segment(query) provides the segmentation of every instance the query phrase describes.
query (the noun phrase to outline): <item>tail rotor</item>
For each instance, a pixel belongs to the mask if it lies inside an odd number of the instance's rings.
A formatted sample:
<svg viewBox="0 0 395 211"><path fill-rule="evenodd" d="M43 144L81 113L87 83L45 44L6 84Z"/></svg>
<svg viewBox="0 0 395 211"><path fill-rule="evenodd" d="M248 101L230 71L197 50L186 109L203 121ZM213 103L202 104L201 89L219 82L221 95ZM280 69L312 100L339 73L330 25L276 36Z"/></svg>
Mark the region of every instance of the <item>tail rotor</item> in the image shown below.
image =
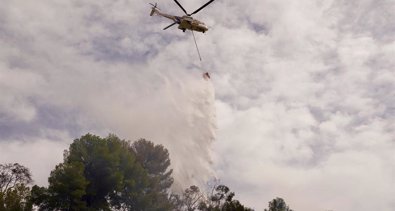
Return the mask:
<svg viewBox="0 0 395 211"><path fill-rule="evenodd" d="M157 8L157 3L154 4L150 3L149 4L155 8Z"/></svg>
<svg viewBox="0 0 395 211"><path fill-rule="evenodd" d="M150 3L149 3L152 7L152 9L150 15L151 16L155 15L153 14L158 10L156 9L160 9L157 7L157 3L154 4Z"/></svg>

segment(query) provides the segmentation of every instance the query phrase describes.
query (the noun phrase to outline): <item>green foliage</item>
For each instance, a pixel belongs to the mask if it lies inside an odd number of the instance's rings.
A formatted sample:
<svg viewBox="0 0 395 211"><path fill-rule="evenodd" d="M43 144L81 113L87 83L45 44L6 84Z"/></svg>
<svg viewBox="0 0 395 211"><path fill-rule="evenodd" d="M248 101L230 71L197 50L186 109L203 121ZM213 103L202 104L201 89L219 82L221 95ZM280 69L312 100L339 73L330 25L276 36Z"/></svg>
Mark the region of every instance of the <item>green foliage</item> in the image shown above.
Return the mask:
<svg viewBox="0 0 395 211"><path fill-rule="evenodd" d="M35 184L32 188L31 193L31 203L40 207L37 208L41 211L46 210L52 210L52 206L53 207L56 205L52 205L57 202L52 200L56 200L56 198L54 197L50 197L49 193L47 188L43 187L40 187L36 185Z"/></svg>
<svg viewBox="0 0 395 211"><path fill-rule="evenodd" d="M26 186L23 184L16 184L14 188L10 189L4 193L0 193L0 210L17 211L28 211L32 210L32 205L29 200L30 196L30 188Z"/></svg>
<svg viewBox="0 0 395 211"><path fill-rule="evenodd" d="M171 210L171 204L169 200L169 189L173 181L171 176L172 170L168 170L170 163L168 151L161 145L155 146L152 142L141 140L133 144L120 139L114 135L103 138L89 134L87 134L76 140L70 145L69 150L64 152L64 162L56 166L49 178L49 188L42 188L37 186L33 187L32 194L32 201L42 210L139 210L150 211Z"/></svg>
<svg viewBox="0 0 395 211"><path fill-rule="evenodd" d="M113 135L103 138L89 134L75 140L70 146L69 151L65 152L64 162L56 166L48 179L49 183L48 189L35 187L32 195L34 203L39 206L41 210L103 210L120 209L122 206L134 211L139 204L139 196L147 185L147 175L143 168L137 163L135 157L128 150L128 143Z"/></svg>
<svg viewBox="0 0 395 211"><path fill-rule="evenodd" d="M276 197L278 198L276 198L269 202L269 209L265 209L265 211L292 211L292 209L290 209L282 198Z"/></svg>
<svg viewBox="0 0 395 211"><path fill-rule="evenodd" d="M25 167L17 163L12 164L0 164L0 210L11 211L25 211L32 210L32 205L30 202L30 189L28 186L32 181L30 171Z"/></svg>
<svg viewBox="0 0 395 211"><path fill-rule="evenodd" d="M84 178L84 167L82 163L76 162L74 163L66 163L57 165L55 169L51 173L51 175L48 181L50 185L48 189L48 192L53 194L56 193L56 200L54 197L50 197L51 201L49 201L49 207L57 208L61 210L82 210L86 208L85 203L80 200L86 193L85 190L89 182Z"/></svg>
<svg viewBox="0 0 395 211"><path fill-rule="evenodd" d="M209 211L251 211L253 210L244 206L237 200L233 199L235 195L227 186L223 185L219 185L214 187L213 191L206 197L202 194L197 186L191 186L185 190L181 196L177 195L172 195L172 201L175 206L175 210L196 211L194 210Z"/></svg>
<svg viewBox="0 0 395 211"><path fill-rule="evenodd" d="M230 190L227 186L223 185L219 185L214 187L214 191L212 193L209 197L209 200L204 204L203 202L201 205L200 210L207 211L252 211L252 209L248 208L243 205L237 200L233 199L235 195L235 193L234 192L230 192Z"/></svg>
<svg viewBox="0 0 395 211"><path fill-rule="evenodd" d="M1 193L5 193L7 191L12 189L19 184L28 184L32 182L31 175L30 171L25 167L17 163L13 163L15 164L0 164L0 191Z"/></svg>
<svg viewBox="0 0 395 211"><path fill-rule="evenodd" d="M173 183L173 179L171 175L173 171L171 168L169 171L170 164L169 151L161 145L154 145L154 143L144 139L140 139L132 144L131 150L135 153L137 160L148 173L150 177L156 182L155 187L157 191L163 192L167 192Z"/></svg>
<svg viewBox="0 0 395 211"><path fill-rule="evenodd" d="M201 206L201 203L204 203L204 196L200 191L200 189L196 186L190 186L190 187L186 189L183 193L181 197L174 195L173 194L173 199L178 209L176 210L180 210L193 211L197 209Z"/></svg>
<svg viewBox="0 0 395 211"><path fill-rule="evenodd" d="M148 210L170 210L172 207L169 197L170 188L173 182L173 178L171 176L172 172L171 168L169 171L170 161L169 154L167 150L161 145L154 145L154 143L144 139L140 139L132 144L129 151L135 155L138 163L147 171L148 175L148 186L145 192L144 200L146 204L144 207Z"/></svg>

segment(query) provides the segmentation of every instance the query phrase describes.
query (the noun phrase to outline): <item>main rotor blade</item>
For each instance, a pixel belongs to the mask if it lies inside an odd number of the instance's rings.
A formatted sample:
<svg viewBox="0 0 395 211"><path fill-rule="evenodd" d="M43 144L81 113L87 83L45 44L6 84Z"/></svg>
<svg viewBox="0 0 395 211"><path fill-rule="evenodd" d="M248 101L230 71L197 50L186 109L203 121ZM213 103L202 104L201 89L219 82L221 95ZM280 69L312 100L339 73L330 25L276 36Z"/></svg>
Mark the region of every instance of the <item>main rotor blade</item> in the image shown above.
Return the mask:
<svg viewBox="0 0 395 211"><path fill-rule="evenodd" d="M192 15L195 14L201 10L205 7L212 3L214 0L211 0L205 4L201 7L192 13L188 15Z"/></svg>
<svg viewBox="0 0 395 211"><path fill-rule="evenodd" d="M163 29L164 30L165 30L171 27L176 24L178 23L176 22L173 23Z"/></svg>
<svg viewBox="0 0 395 211"><path fill-rule="evenodd" d="M188 14L184 8L182 6L177 0L174 0L179 7L183 10L186 15L188 15Z"/></svg>

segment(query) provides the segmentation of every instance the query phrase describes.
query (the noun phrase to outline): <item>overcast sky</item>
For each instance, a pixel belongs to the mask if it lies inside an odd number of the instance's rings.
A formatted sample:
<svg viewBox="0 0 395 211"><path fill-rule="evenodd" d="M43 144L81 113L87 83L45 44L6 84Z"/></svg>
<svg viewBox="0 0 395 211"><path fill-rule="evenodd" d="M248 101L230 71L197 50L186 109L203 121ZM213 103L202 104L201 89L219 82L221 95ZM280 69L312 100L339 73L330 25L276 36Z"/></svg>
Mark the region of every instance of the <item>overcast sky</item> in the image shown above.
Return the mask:
<svg viewBox="0 0 395 211"><path fill-rule="evenodd" d="M4 0L0 5L0 162L18 162L30 168L37 184L45 185L50 172L62 159L62 153L74 139L88 132L103 136L113 132L124 139L133 140L143 137L164 145L170 150L178 184L200 183L215 176L232 189L244 204L261 211L271 199L282 196L294 211L348 211L395 210L395 70L395 1L391 0L287 0L254 0L244 1L218 0L194 16L209 25L210 29L206 34L195 33L203 59L200 64L191 34L182 32L175 27L162 31L170 23L167 19L149 16L150 8L147 1L129 0ZM182 15L182 11L170 0L157 1L160 10L173 14ZM189 13L204 4L204 0L179 0ZM212 81L202 80L201 72L210 71Z"/></svg>

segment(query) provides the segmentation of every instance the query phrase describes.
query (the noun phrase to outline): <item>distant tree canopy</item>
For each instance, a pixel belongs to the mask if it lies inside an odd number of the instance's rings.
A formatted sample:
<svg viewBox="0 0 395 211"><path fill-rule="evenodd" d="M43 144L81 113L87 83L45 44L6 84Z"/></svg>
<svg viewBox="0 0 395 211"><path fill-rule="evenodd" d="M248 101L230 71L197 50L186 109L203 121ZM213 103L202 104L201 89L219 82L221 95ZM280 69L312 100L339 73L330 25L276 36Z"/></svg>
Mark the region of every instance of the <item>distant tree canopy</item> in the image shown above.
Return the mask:
<svg viewBox="0 0 395 211"><path fill-rule="evenodd" d="M171 210L171 205L169 199L169 194L168 190L172 183L171 172L168 168L170 164L167 151L161 146L156 146L151 142L142 139L134 144L120 139L114 135L103 138L88 134L76 140L71 144L69 150L64 153L64 161L53 170L48 180L49 187L45 188L34 186L32 192L32 198L34 203L42 210L142 210L146 211L163 210ZM157 165L155 164L163 161L163 163Z"/></svg>
<svg viewBox="0 0 395 211"><path fill-rule="evenodd" d="M234 192L230 192L230 190L227 186L223 185L219 185L215 187L214 191L210 197L209 195L209 201L208 206L206 205L202 207L205 208L201 210L214 211L251 211L253 210L242 205L239 201L234 199L235 194Z"/></svg>
<svg viewBox="0 0 395 211"><path fill-rule="evenodd" d="M25 167L17 163L13 164L0 164L0 211L29 211L33 210L48 211L94 211L99 210L103 211L116 210L141 211L253 211L234 198L236 194L224 185L213 185L211 190L206 193L201 192L199 187L193 185L180 194L172 193L170 189L173 183L172 172L168 150L161 145L156 145L152 142L142 139L133 142L122 140L113 134L103 138L91 134L87 134L73 141L68 150L64 152L63 162L57 165L48 178L49 187L29 186L32 182L30 171ZM276 198L269 202L269 208L264 211L291 211L282 198Z"/></svg>
<svg viewBox="0 0 395 211"><path fill-rule="evenodd" d="M23 211L32 210L32 205L30 202L30 189L28 186L32 181L30 171L25 167L17 163L12 164L10 163L8 164L0 164L0 211L4 210Z"/></svg>
<svg viewBox="0 0 395 211"><path fill-rule="evenodd" d="M292 211L294 210L290 209L282 198L276 197L278 198L276 198L269 202L269 209L265 209L265 211Z"/></svg>
<svg viewBox="0 0 395 211"><path fill-rule="evenodd" d="M235 195L234 192L230 192L230 190L227 186L223 185L216 185L213 189L208 195L204 195L197 186L191 186L185 190L181 196L177 195L172 195L172 201L175 206L175 210L192 211L198 210L201 211L252 211L252 209L248 208L243 205L237 200L233 199Z"/></svg>

